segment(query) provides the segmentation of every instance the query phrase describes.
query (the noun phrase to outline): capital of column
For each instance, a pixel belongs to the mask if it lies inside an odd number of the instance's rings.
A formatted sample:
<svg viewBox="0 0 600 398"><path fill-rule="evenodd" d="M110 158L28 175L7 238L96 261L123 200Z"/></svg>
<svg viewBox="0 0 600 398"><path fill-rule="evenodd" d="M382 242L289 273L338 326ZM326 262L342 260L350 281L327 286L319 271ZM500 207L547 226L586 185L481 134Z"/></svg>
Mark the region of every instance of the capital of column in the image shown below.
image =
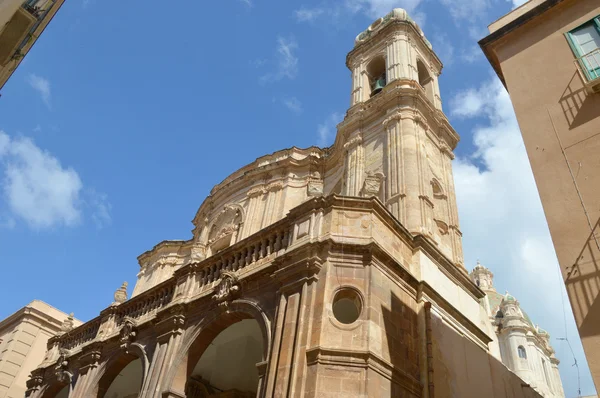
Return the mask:
<svg viewBox="0 0 600 398"><path fill-rule="evenodd" d="M344 146L343 146L346 151L348 151L361 144L362 144L362 133L358 133L357 135L345 143Z"/></svg>
<svg viewBox="0 0 600 398"><path fill-rule="evenodd" d="M81 374L85 374L90 370L98 366L101 358L104 344L101 342L95 342L90 344L83 349L82 354L79 359L80 366L79 370Z"/></svg>
<svg viewBox="0 0 600 398"><path fill-rule="evenodd" d="M277 270L273 272L272 277L278 281L280 285L279 293L286 293L295 290L306 282L319 280L318 279L317 275L322 266L321 258L316 257L312 257L290 264L289 261L281 260L276 262Z"/></svg>
<svg viewBox="0 0 600 398"><path fill-rule="evenodd" d="M261 185L262 186L258 186L251 189L247 192L247 196L250 198L256 197L261 195L265 193L266 192L265 188Z"/></svg>
<svg viewBox="0 0 600 398"><path fill-rule="evenodd" d="M184 330L186 319L185 315L187 311L185 304L178 304L164 309L158 313L155 323L157 335L157 341L160 343L164 343L172 336L182 334Z"/></svg>

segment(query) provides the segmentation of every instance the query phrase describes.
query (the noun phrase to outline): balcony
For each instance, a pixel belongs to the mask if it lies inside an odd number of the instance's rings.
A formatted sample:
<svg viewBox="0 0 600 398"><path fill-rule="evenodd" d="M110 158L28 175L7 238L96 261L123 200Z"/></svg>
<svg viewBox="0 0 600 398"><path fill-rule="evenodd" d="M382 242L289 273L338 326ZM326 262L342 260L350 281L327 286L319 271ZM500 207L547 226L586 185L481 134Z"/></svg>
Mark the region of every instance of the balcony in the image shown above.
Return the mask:
<svg viewBox="0 0 600 398"><path fill-rule="evenodd" d="M600 48L598 48L580 57L575 60L578 70L582 78L587 91L591 93L600 93Z"/></svg>
<svg viewBox="0 0 600 398"><path fill-rule="evenodd" d="M20 7L14 14L0 34L0 65L5 66L13 57L16 51L32 29L36 23L37 19L32 13L23 7Z"/></svg>

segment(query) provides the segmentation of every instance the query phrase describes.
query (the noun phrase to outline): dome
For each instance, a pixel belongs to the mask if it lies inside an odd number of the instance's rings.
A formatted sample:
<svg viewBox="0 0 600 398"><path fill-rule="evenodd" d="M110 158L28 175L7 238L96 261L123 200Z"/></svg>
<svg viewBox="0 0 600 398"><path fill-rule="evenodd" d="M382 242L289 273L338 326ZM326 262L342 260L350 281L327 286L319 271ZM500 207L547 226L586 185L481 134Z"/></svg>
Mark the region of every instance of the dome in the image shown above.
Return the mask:
<svg viewBox="0 0 600 398"><path fill-rule="evenodd" d="M363 42L374 34L384 26L393 21L407 22L413 25L429 49L432 49L432 45L426 38L423 32L416 22L411 18L406 10L401 8L394 8L391 12L384 16L377 19L364 31L357 36L355 40L355 46Z"/></svg>
<svg viewBox="0 0 600 398"><path fill-rule="evenodd" d="M395 8L388 14L391 18L399 20L412 21L412 20L405 9L399 8Z"/></svg>
<svg viewBox="0 0 600 398"><path fill-rule="evenodd" d="M504 297L504 301L509 302L514 302L516 301L515 297L511 295L507 292L506 293Z"/></svg>

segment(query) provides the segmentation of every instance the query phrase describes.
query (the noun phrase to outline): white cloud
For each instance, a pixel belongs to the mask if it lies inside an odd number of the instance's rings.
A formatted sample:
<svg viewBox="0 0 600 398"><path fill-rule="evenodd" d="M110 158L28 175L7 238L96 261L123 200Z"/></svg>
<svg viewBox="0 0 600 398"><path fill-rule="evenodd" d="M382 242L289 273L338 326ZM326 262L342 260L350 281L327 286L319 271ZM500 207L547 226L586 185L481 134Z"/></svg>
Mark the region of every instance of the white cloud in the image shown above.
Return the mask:
<svg viewBox="0 0 600 398"><path fill-rule="evenodd" d="M92 213L91 217L97 225L108 225L110 221L110 204L104 194L97 193L92 190L83 194L83 184L78 174L73 168L63 167L58 159L50 153L37 146L32 139L25 137L11 137L0 129L0 170L3 176L0 182L0 187L8 214L0 216L0 227L13 227L18 220L24 221L29 227L38 230L51 228L62 225L72 227L81 223L84 209L88 207Z"/></svg>
<svg viewBox="0 0 600 398"><path fill-rule="evenodd" d="M247 6L252 8L253 4L252 0L239 0Z"/></svg>
<svg viewBox="0 0 600 398"><path fill-rule="evenodd" d="M346 6L353 12L362 12L372 18L379 18L389 13L393 8L402 8L411 13L418 7L422 0L346 0Z"/></svg>
<svg viewBox="0 0 600 398"><path fill-rule="evenodd" d="M293 37L285 38L281 36L277 38L277 70L262 76L260 80L263 82L267 82L270 80L280 80L284 78L295 79L298 73L298 58L295 52L298 48L298 45L296 41Z"/></svg>
<svg viewBox="0 0 600 398"><path fill-rule="evenodd" d="M318 137L318 145L323 148L332 144L335 138L336 132L336 126L343 118L342 114L335 112L328 116L324 123L318 125L317 129Z"/></svg>
<svg viewBox="0 0 600 398"><path fill-rule="evenodd" d="M27 79L27 80L31 87L35 89L40 95L43 101L49 109L51 106L51 86L49 80L35 74L30 74Z"/></svg>
<svg viewBox="0 0 600 398"><path fill-rule="evenodd" d="M485 59L484 55L482 51L478 45L473 45L473 46L466 48L461 49L460 58L462 61L470 64L480 60L484 60Z"/></svg>
<svg viewBox="0 0 600 398"><path fill-rule="evenodd" d="M63 168L57 158L37 147L31 139L23 137L11 139L6 133L0 132L3 150L0 150L4 166L3 192L10 210L14 215L26 221L29 226L36 229L48 228L62 224L69 226L77 225L81 220L80 200L80 194L82 183L77 173L71 168Z"/></svg>
<svg viewBox="0 0 600 398"><path fill-rule="evenodd" d="M348 17L358 14L362 14L369 18L375 19L386 15L395 8L403 8L410 13L411 18L423 28L425 21L425 14L421 12L415 11L423 0L345 0L336 2L329 2L325 1L321 6L310 8L303 7L293 12L297 21L302 22L312 22L320 18L325 16L338 23L345 23Z"/></svg>
<svg viewBox="0 0 600 398"><path fill-rule="evenodd" d="M310 9L306 8L302 8L293 12L298 22L311 22L315 20L327 11L323 8L314 8Z"/></svg>
<svg viewBox="0 0 600 398"><path fill-rule="evenodd" d="M528 1L529 0L513 0L511 1L509 0L509 2L512 2L513 8L513 9L518 7L522 5Z"/></svg>
<svg viewBox="0 0 600 398"><path fill-rule="evenodd" d="M288 109L297 114L302 113L303 109L301 101L300 101L295 97L290 97L288 98L284 98L282 101L283 103Z"/></svg>
<svg viewBox="0 0 600 398"><path fill-rule="evenodd" d="M440 3L444 5L449 11L452 17L457 20L474 20L484 15L487 10L491 5L491 0L440 0Z"/></svg>
<svg viewBox="0 0 600 398"><path fill-rule="evenodd" d="M89 198L90 206L92 210L91 217L97 228L100 229L111 224L112 222L111 212L112 206L108 200L107 195L102 193L98 193L92 189L87 192Z"/></svg>
<svg viewBox="0 0 600 398"><path fill-rule="evenodd" d="M443 33L438 33L434 35L432 44L434 50L444 65L447 66L451 65L454 61L454 55L455 49L452 43L449 39L447 35Z"/></svg>
<svg viewBox="0 0 600 398"><path fill-rule="evenodd" d="M458 94L451 103L451 115L459 118L474 117L478 123L473 132L474 155L466 158L458 158L454 163L454 173L466 264L473 266L477 258L495 273L495 286L503 293L506 288L517 297L534 322L550 332L557 357L562 360L561 373L567 396L572 393L577 375L576 370L570 366L572 357L568 347L553 339L565 335L565 328L569 330L569 336L577 336L576 328L570 308L566 305L567 326L563 323L562 299L560 293L565 296L564 285L559 275L558 264L537 190L523 142L508 94L498 80L494 80ZM580 362L582 358L582 349L578 338L571 341Z"/></svg>

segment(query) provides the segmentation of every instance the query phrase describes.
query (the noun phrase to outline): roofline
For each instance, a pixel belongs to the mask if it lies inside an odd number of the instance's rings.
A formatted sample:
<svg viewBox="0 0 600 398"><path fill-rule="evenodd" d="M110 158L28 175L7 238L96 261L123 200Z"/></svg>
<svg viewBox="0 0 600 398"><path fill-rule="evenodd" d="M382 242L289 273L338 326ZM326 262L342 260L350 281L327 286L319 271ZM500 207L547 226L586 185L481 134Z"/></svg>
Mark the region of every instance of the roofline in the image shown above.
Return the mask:
<svg viewBox="0 0 600 398"><path fill-rule="evenodd" d="M33 306L35 302L40 303L61 313L65 315L65 318L69 315L61 310L41 300L35 299L26 305L20 308L19 309L0 321L0 330L12 323L19 321L23 319L27 316L31 316L43 321L50 322L47 320L51 319L55 320L59 325L65 320L63 319L57 319L49 315L42 310L38 309ZM84 324L81 320L74 318L74 322Z"/></svg>
<svg viewBox="0 0 600 398"><path fill-rule="evenodd" d="M506 89L508 90L502 71L495 53L493 50L493 45L500 40L512 32L554 7L566 0L547 0L528 11L482 39L478 43L486 57ZM504 16L511 14L509 13ZM515 11L514 9L511 13Z"/></svg>

